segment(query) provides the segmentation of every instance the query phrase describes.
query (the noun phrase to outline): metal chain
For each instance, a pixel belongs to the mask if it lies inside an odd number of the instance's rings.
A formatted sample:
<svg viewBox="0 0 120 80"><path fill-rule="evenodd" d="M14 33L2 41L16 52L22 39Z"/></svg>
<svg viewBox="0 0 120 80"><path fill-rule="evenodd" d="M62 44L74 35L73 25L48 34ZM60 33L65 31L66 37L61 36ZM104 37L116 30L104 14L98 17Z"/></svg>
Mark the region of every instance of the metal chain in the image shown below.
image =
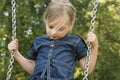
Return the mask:
<svg viewBox="0 0 120 80"><path fill-rule="evenodd" d="M15 0L13 0L11 1L12 7L12 27L13 31L12 29L12 33L13 37L12 35L12 40L16 39L16 4ZM85 66L84 76L83 80L88 80L88 73L90 58L91 48L92 46L90 42L89 41L87 54ZM93 31L94 30L94 26L96 15L98 3L98 0L95 0L94 5L92 18L91 22L90 31ZM11 54L10 65L9 63L8 69L9 69L7 73L7 77L6 80L10 80L11 74L11 72L13 68L14 58L15 52L14 50Z"/></svg>
<svg viewBox="0 0 120 80"><path fill-rule="evenodd" d="M12 9L12 40L16 39L16 4L15 0L13 0L11 1ZM8 67L7 77L6 80L10 80L10 79L12 72L11 72L13 68L14 59L15 51L12 51L11 56L10 63Z"/></svg>
<svg viewBox="0 0 120 80"><path fill-rule="evenodd" d="M88 44L88 49L86 58L85 67L84 75L83 80L88 80L88 71L90 62L90 58L91 50L92 46L90 42ZM94 5L92 18L91 22L90 31L94 32L92 31L94 31L94 27L96 15L98 5L98 1L100 0L95 0Z"/></svg>

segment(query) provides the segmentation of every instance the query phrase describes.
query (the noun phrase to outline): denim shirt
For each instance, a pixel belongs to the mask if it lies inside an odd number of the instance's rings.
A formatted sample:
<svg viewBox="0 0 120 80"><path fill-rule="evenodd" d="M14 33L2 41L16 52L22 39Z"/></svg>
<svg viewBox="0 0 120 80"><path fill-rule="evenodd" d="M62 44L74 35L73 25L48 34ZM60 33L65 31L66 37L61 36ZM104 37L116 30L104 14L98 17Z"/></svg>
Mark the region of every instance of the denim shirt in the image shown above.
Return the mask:
<svg viewBox="0 0 120 80"><path fill-rule="evenodd" d="M35 66L33 74L32 74L28 80L74 80L73 76L74 74L74 69L76 61L77 60L79 60L87 55L87 47L83 39L77 35L73 35L67 34L66 36L60 39L54 40L50 39L50 37L46 35L44 36L40 36L35 38L30 49L28 53L28 57L31 59L35 60Z"/></svg>

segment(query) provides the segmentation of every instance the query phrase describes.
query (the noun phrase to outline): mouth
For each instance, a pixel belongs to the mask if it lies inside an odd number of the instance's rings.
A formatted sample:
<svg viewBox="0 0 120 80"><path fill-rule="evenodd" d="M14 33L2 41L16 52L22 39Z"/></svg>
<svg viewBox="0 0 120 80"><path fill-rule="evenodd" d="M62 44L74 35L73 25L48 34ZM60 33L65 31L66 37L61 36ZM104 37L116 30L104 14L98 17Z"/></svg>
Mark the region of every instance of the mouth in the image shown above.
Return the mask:
<svg viewBox="0 0 120 80"><path fill-rule="evenodd" d="M50 36L51 39L58 39L58 37L56 36Z"/></svg>

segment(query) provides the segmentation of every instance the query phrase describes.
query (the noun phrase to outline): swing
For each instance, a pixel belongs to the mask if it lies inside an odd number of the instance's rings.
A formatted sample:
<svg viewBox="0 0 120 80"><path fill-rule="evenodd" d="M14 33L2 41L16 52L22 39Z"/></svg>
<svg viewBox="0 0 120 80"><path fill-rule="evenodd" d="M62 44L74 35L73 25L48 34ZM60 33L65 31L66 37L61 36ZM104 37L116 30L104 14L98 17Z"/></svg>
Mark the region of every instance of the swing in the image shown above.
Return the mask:
<svg viewBox="0 0 120 80"><path fill-rule="evenodd" d="M11 1L12 9L12 40L16 39L16 4L15 0L13 0ZM83 80L88 80L88 72L90 60L90 55L92 46L90 42L88 44L88 49L86 58L85 67L84 75ZM94 7L92 12L93 12L92 18L91 21L90 31L94 32L92 31L94 31L94 27L96 15L98 4L99 0L95 0L94 3ZM15 51L12 51L10 61L10 63L8 67L7 77L6 80L10 80L10 78L12 74L12 72L14 60Z"/></svg>

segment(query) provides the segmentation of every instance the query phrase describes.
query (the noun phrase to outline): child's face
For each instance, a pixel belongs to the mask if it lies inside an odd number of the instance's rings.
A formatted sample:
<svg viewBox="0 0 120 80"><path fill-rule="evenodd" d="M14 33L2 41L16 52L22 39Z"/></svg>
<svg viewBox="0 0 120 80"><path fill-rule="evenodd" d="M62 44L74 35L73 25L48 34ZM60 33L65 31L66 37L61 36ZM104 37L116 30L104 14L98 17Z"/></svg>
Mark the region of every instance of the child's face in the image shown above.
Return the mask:
<svg viewBox="0 0 120 80"><path fill-rule="evenodd" d="M53 22L46 24L46 31L48 35L49 35L51 39L58 39L63 37L69 32L70 28L70 23L68 19L63 20L62 22L62 20L58 18L58 19Z"/></svg>

